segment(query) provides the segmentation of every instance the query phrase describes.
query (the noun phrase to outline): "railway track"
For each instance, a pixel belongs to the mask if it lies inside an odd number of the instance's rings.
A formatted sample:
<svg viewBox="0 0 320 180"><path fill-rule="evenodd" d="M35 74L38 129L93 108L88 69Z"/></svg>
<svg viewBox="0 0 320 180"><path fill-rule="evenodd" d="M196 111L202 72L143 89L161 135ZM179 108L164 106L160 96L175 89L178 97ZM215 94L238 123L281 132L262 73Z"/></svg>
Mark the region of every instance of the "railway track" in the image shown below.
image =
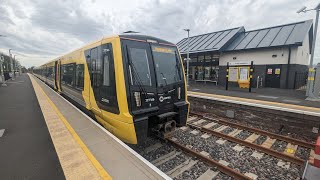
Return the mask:
<svg viewBox="0 0 320 180"><path fill-rule="evenodd" d="M192 113L188 120L188 126L198 129L206 133L214 135L227 140L259 151L273 156L296 164L300 166L304 164L307 159L312 164L314 160L314 150L315 145L311 143L285 136L269 132L259 129L241 125L221 119L217 119L203 116L198 114Z"/></svg>
<svg viewBox="0 0 320 180"><path fill-rule="evenodd" d="M161 170L174 179L197 179L201 180L208 179L299 179L301 175L302 167L305 161L309 159L309 155L298 155L298 147L304 148L311 152L310 148L313 147L313 144L294 140L290 141L285 137L276 138L282 135L265 132L258 134L261 130L250 129L237 124L219 121L214 120L214 119L193 114L189 117L187 126L179 128L173 133L173 136L166 138L165 141L157 139L151 141L138 148L137 152L147 159ZM292 148L295 152L289 151Z"/></svg>

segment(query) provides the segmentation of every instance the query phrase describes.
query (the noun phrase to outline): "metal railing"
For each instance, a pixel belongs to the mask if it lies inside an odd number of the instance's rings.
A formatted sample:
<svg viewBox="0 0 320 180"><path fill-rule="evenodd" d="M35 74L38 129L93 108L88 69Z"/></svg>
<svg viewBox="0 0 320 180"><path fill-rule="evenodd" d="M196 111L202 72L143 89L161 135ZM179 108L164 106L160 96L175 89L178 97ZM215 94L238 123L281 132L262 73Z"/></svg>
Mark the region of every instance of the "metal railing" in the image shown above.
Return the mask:
<svg viewBox="0 0 320 180"><path fill-rule="evenodd" d="M307 85L308 73L309 72L295 72L294 81L294 89L302 90L306 90Z"/></svg>

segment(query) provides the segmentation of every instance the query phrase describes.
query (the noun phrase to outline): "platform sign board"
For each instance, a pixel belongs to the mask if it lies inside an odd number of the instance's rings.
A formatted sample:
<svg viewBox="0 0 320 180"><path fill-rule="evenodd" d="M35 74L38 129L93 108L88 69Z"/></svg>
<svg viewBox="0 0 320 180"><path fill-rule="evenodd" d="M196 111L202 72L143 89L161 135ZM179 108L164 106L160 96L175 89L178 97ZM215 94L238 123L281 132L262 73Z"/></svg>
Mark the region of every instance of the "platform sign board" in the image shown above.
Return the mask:
<svg viewBox="0 0 320 180"><path fill-rule="evenodd" d="M232 66L243 66L248 65L248 66L252 63L249 61L239 61L237 62L229 62L229 65Z"/></svg>
<svg viewBox="0 0 320 180"><path fill-rule="evenodd" d="M247 67L240 67L239 69L240 75L239 80L243 81L247 81L249 76L249 68Z"/></svg>
<svg viewBox="0 0 320 180"><path fill-rule="evenodd" d="M275 70L275 74L279 75L281 72L280 68L276 68Z"/></svg>
<svg viewBox="0 0 320 180"><path fill-rule="evenodd" d="M230 67L229 70L229 74L228 81L233 82L237 82L238 80L238 67Z"/></svg>
<svg viewBox="0 0 320 180"><path fill-rule="evenodd" d="M267 74L272 74L273 70L274 69L270 68L267 70Z"/></svg>

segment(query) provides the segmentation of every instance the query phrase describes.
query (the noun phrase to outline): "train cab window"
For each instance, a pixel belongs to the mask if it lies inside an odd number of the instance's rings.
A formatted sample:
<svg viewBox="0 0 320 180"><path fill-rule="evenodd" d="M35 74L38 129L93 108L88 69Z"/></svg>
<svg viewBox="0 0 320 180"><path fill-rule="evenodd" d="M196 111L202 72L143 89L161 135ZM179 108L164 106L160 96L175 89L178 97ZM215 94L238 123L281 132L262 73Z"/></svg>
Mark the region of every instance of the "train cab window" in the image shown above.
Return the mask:
<svg viewBox="0 0 320 180"><path fill-rule="evenodd" d="M74 84L74 64L65 64L67 65L62 65L62 78L61 82L64 84L68 85L69 86L73 86Z"/></svg>
<svg viewBox="0 0 320 180"><path fill-rule="evenodd" d="M129 49L131 62L129 68L131 79L132 82L130 83L133 85L137 85L152 86L151 78L150 73L149 63L146 49L132 48Z"/></svg>
<svg viewBox="0 0 320 180"><path fill-rule="evenodd" d="M110 86L110 61L109 56L106 55L105 57L104 55L103 62L104 60L103 65L103 85L106 86Z"/></svg>
<svg viewBox="0 0 320 180"><path fill-rule="evenodd" d="M84 65L82 64L77 64L76 67L76 78L75 78L76 80L75 85L77 89L83 90L84 86Z"/></svg>

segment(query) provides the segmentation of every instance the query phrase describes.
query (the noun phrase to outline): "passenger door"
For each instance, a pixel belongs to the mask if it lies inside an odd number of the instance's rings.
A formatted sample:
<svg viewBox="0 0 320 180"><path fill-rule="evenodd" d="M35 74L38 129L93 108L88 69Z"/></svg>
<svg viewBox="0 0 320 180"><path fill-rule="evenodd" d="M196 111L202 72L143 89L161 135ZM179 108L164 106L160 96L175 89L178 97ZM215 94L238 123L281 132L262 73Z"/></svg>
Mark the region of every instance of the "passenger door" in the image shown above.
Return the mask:
<svg viewBox="0 0 320 180"><path fill-rule="evenodd" d="M117 100L116 87L115 78L114 63L111 43L110 43L97 47L96 47L86 51L85 54L88 54L87 59L89 62L90 66L89 70L92 90L93 88L94 98L90 97L91 104L95 101L99 109L105 110L112 113L118 114L119 110Z"/></svg>
<svg viewBox="0 0 320 180"><path fill-rule="evenodd" d="M266 76L265 81L266 87L276 88L280 88L280 84L281 70L281 65L267 65L266 68Z"/></svg>

